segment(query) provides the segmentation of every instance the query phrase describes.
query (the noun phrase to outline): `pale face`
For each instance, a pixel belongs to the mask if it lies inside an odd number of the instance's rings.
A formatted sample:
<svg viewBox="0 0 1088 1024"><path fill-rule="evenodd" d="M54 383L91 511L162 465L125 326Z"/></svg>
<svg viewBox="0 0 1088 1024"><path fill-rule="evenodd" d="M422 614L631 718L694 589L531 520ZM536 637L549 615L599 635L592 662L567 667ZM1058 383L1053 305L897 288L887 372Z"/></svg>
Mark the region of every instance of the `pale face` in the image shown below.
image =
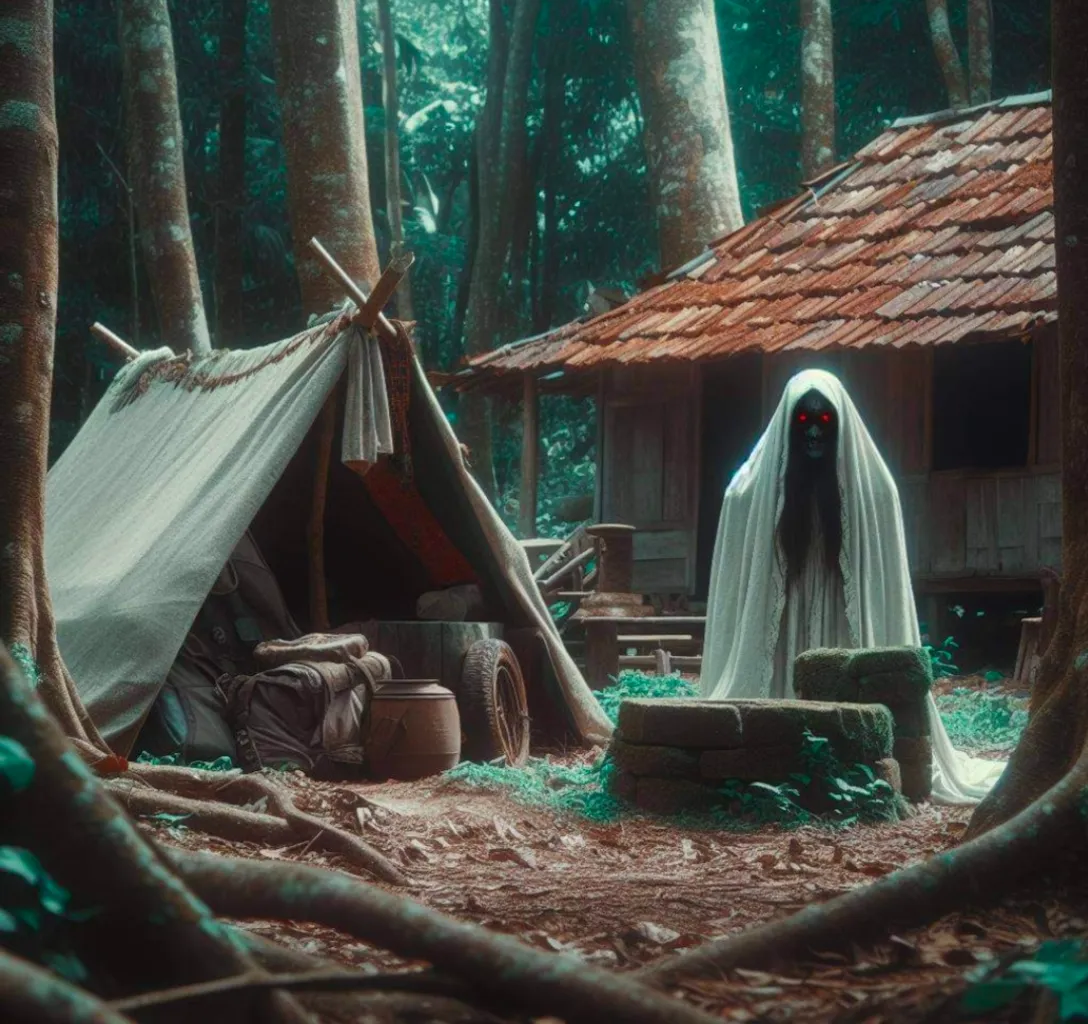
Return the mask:
<svg viewBox="0 0 1088 1024"><path fill-rule="evenodd" d="M834 408L824 395L812 388L799 399L792 413L790 432L790 444L793 451L815 462L825 459L834 452L838 429L838 418Z"/></svg>

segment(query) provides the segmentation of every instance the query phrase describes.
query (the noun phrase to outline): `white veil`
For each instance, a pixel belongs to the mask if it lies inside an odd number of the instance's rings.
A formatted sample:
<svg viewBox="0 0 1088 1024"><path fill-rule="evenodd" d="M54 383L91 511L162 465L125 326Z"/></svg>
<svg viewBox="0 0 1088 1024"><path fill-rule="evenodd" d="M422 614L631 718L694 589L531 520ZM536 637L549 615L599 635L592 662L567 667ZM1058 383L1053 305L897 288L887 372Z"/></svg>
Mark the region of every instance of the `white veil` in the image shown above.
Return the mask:
<svg viewBox="0 0 1088 1024"><path fill-rule="evenodd" d="M806 370L791 378L765 432L725 492L713 560L701 678L702 693L707 699L768 698L786 595L784 563L778 552L776 532L783 505L790 416L798 400L812 388L820 392L836 409L839 419L837 467L843 521L840 563L851 642L855 648L922 644L910 577L901 509L896 485L854 405L839 380L825 371ZM947 803L975 803L991 789L1005 764L970 757L953 748L931 695L928 702L934 757L933 799Z"/></svg>

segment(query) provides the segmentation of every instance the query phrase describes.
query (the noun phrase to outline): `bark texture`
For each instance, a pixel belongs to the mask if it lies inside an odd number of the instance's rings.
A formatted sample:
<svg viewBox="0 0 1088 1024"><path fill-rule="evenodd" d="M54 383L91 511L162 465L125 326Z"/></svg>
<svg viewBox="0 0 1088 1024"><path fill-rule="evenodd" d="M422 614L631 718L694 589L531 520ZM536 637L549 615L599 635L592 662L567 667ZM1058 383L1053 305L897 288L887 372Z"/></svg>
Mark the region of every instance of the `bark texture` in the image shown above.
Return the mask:
<svg viewBox="0 0 1088 1024"><path fill-rule="evenodd" d="M812 180L834 163L836 150L835 85L833 48L834 42L831 0L801 0L802 51L801 160L803 180Z"/></svg>
<svg viewBox="0 0 1088 1024"><path fill-rule="evenodd" d="M947 0L926 0L926 5L933 49L948 92L950 106L954 108L967 106L969 101L968 82L961 58L951 31Z"/></svg>
<svg viewBox="0 0 1088 1024"><path fill-rule="evenodd" d="M59 654L44 564L44 502L58 281L57 135L55 118L53 48L53 4L42 0L15 0L5 5L4 32L0 34L0 222L0 422L0 620L0 638L33 675L35 663L40 674L39 692L61 725L91 761L105 755L107 747L86 714Z"/></svg>
<svg viewBox="0 0 1088 1024"><path fill-rule="evenodd" d="M240 337L243 323L243 254L244 250L243 215L246 199L246 80L245 47L248 0L222 0L219 56L222 97L219 128L219 192L216 213L215 255L216 259L215 286L216 340L219 346L228 347Z"/></svg>
<svg viewBox="0 0 1088 1024"><path fill-rule="evenodd" d="M968 55L970 100L972 104L981 104L990 102L992 94L993 56L993 0L968 0Z"/></svg>
<svg viewBox="0 0 1088 1024"><path fill-rule="evenodd" d="M628 0L636 81L645 125L644 138L651 191L658 226L661 267L667 268L682 264L700 253L710 242L741 227L743 222L721 57L713 0Z"/></svg>
<svg viewBox="0 0 1088 1024"><path fill-rule="evenodd" d="M367 166L356 15L352 0L272 0L271 7L279 95L283 119L288 183L288 201L296 266L305 312L321 314L344 301L345 293L308 248L309 238L317 236L346 272L368 291L377 283L380 271L372 217Z"/></svg>
<svg viewBox="0 0 1088 1024"><path fill-rule="evenodd" d="M404 250L401 186L398 90L397 75L396 44L391 0L377 0L379 37L381 41L383 58L383 97L385 124L384 141L386 204L390 235L390 248L394 255ZM410 282L406 276L400 283L395 298L398 316L403 320L414 320Z"/></svg>
<svg viewBox="0 0 1088 1024"><path fill-rule="evenodd" d="M503 282L511 239L511 226L519 192L515 185L525 173L526 119L534 37L542 0L517 0L508 25L502 0L491 0L489 11L489 41L486 101L476 126L476 194L477 238L474 252L465 323L467 354L474 355L490 350L501 341L509 324L510 304ZM469 392L461 398L460 436L470 449L473 472L491 499L496 495L488 404L484 396Z"/></svg>
<svg viewBox="0 0 1088 1024"><path fill-rule="evenodd" d="M1082 753L1088 733L1088 445L1084 444L1088 433L1088 68L1083 55L1088 52L1088 7L1077 0L1055 0L1052 6L1052 52L1055 233L1061 397L1063 576L1055 631L1044 654L1032 696L1028 726L999 783L974 814L968 834L977 834L1010 816L1058 782Z"/></svg>
<svg viewBox="0 0 1088 1024"><path fill-rule="evenodd" d="M189 219L183 162L184 148L177 89L173 43L167 0L119 0L118 5L130 178L134 192L142 248L163 341L177 351L188 350L201 354L211 351L211 346Z"/></svg>
<svg viewBox="0 0 1088 1024"><path fill-rule="evenodd" d="M214 979L255 969L255 964L199 899L192 895L140 834L73 750L36 693L17 670L5 651L0 647L0 734L22 746L36 767L27 786L5 799L5 842L33 851L51 876L72 894L74 908L97 908L78 933L80 955L92 976L108 980L113 990L123 993ZM273 1020L294 1019L273 1014Z"/></svg>

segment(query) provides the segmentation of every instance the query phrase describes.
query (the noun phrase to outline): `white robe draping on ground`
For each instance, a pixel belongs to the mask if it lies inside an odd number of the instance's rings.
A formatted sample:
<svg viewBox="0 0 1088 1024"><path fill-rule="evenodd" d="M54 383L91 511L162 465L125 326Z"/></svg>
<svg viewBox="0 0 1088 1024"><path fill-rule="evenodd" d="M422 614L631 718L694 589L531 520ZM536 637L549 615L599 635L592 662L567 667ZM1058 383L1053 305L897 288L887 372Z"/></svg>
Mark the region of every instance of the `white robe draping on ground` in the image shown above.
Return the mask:
<svg viewBox="0 0 1088 1024"><path fill-rule="evenodd" d="M902 515L896 485L854 405L839 380L825 371L807 370L791 378L768 427L725 492L713 560L701 681L702 693L707 699L793 697L792 672L795 656L814 647L920 646L921 639L909 572ZM782 512L791 416L798 399L814 388L837 409L839 427L836 464L842 508L842 548L838 567L827 567L814 543L801 578L787 585L784 560L777 542L777 525ZM993 787L1005 764L973 758L953 748L931 694L928 701L934 757L933 799L954 804L977 802Z"/></svg>

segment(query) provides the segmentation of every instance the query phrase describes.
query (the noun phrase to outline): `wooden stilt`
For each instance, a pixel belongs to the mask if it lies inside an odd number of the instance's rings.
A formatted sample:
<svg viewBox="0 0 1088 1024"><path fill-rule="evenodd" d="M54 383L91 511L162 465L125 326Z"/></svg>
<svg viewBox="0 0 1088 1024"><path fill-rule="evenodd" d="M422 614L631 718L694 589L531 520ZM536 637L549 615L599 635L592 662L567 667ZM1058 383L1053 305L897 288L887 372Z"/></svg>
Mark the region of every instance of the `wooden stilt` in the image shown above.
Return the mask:
<svg viewBox="0 0 1088 1024"><path fill-rule="evenodd" d="M529 539L536 536L536 522L538 502L539 448L539 399L536 377L531 373L526 373L523 378L523 431L521 457L521 477L519 527L522 539Z"/></svg>

